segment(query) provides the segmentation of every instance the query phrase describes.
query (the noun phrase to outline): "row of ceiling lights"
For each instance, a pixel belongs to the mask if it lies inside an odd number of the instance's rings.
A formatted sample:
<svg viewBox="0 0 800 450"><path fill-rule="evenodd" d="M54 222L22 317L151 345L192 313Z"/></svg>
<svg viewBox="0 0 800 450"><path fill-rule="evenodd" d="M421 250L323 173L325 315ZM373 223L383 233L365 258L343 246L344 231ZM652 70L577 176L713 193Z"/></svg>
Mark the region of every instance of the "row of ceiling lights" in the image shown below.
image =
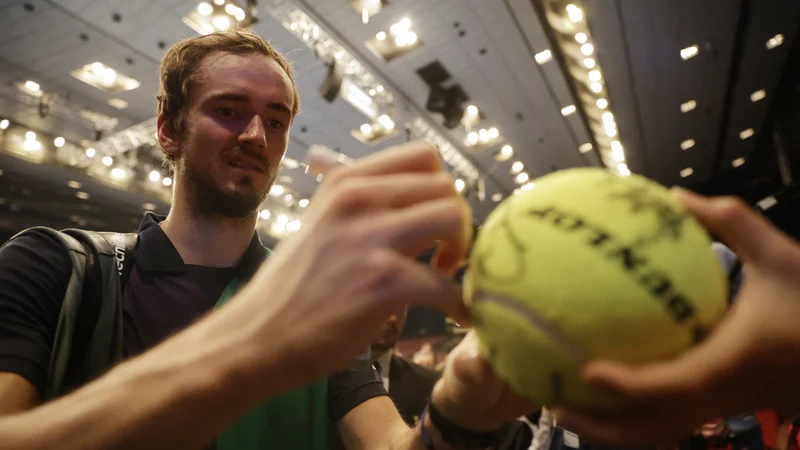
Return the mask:
<svg viewBox="0 0 800 450"><path fill-rule="evenodd" d="M566 54L578 56L576 63L569 66L569 70L579 90L579 101L583 102L586 110L590 112L589 119L599 116L599 123L590 122L590 130L594 133L604 164L624 176L631 175L627 165L624 148L618 137L618 128L605 91L605 86L602 72L598 62L595 58L595 46L591 40L588 24L585 21L585 14L581 8L572 3L565 6L566 19L559 11L547 16L549 21L558 21L558 26L552 26L570 36L575 41L562 44ZM548 48L536 54L534 58L538 64L542 65L552 60L552 52ZM577 112L577 106L573 104L562 107L561 112L562 116L569 117ZM589 153L593 148L592 143L584 143L578 147L579 153ZM569 51L577 44L577 52ZM567 58L570 63L574 58ZM585 91L580 86L587 86Z"/></svg>
<svg viewBox="0 0 800 450"><path fill-rule="evenodd" d="M700 54L700 47L696 44L680 49L680 56L682 60L687 61L696 57ZM783 35L779 33L769 38L765 43L766 50L771 50L783 44L784 39ZM696 109L697 105L697 101L693 99L680 103L680 109L682 113L687 114ZM763 89L759 89L750 94L750 100L754 103L758 102L766 98L767 92ZM696 143L694 139L689 138L684 140L680 144L681 150L685 151L695 147ZM755 133L754 128L747 128L739 132L739 139L746 140L752 137ZM739 157L730 162L733 168L741 167L745 162L744 157ZM680 176L685 179L693 174L693 168L687 167L680 171Z"/></svg>

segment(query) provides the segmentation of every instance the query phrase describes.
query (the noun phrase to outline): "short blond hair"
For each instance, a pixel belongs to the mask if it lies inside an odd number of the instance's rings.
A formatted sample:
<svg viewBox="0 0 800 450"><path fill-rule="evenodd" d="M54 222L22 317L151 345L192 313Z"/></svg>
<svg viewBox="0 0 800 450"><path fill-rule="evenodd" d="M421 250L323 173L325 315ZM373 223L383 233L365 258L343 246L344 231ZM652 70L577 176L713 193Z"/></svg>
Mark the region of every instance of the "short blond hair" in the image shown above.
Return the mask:
<svg viewBox="0 0 800 450"><path fill-rule="evenodd" d="M200 63L205 57L215 52L224 52L236 54L261 54L277 62L290 79L293 92L292 119L298 114L300 109L300 100L294 78L294 71L289 60L268 42L253 32L244 30L227 30L181 40L170 48L162 59L159 72L160 84L157 99L157 114L164 117L179 135L183 132L189 97L191 87L196 78ZM170 155L165 155L170 162Z"/></svg>

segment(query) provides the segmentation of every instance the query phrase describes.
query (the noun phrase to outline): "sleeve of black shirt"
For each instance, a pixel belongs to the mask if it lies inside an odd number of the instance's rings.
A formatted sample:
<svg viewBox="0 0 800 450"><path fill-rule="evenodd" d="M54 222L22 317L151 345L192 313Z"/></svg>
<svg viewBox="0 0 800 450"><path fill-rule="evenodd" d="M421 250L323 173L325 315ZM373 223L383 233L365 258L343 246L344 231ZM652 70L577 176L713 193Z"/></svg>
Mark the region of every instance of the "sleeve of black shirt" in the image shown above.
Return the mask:
<svg viewBox="0 0 800 450"><path fill-rule="evenodd" d="M388 395L379 376L373 367L371 361L362 358L357 360L347 368L329 377L328 384L328 412L331 421L335 424L350 411L359 405L372 398L379 396Z"/></svg>
<svg viewBox="0 0 800 450"><path fill-rule="evenodd" d="M32 231L9 242L0 250L0 372L16 373L35 385L41 394L45 389L51 350L60 310L72 270L72 264L66 251L60 244L43 233Z"/></svg>

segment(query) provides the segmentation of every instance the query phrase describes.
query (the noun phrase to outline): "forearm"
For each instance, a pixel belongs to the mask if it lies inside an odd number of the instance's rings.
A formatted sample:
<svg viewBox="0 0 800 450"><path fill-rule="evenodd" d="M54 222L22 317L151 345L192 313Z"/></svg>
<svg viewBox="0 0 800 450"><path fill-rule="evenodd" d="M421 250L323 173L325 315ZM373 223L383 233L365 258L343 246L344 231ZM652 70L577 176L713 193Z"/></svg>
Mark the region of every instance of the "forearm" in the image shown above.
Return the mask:
<svg viewBox="0 0 800 450"><path fill-rule="evenodd" d="M122 364L100 379L69 395L28 412L0 419L0 449L173 448L197 448L207 444L228 424L274 392L266 391L283 383L261 378L269 361L266 344L254 349L254 337L247 333L249 319L231 305L210 316L147 353ZM259 353L258 364L253 360L256 349Z"/></svg>
<svg viewBox="0 0 800 450"><path fill-rule="evenodd" d="M426 450L425 442L422 437L422 421L412 428L396 426L391 433L394 437L388 450ZM426 415L424 419L424 425L426 433L436 450L457 450L456 447L451 446L442 440L441 436L430 421L430 418Z"/></svg>

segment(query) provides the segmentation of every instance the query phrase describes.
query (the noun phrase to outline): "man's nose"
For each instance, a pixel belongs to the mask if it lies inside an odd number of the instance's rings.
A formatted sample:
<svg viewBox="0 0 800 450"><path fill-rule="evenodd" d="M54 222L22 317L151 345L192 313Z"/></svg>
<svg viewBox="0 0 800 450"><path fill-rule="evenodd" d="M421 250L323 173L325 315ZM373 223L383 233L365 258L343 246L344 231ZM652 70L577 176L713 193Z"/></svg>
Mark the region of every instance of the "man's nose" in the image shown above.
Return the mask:
<svg viewBox="0 0 800 450"><path fill-rule="evenodd" d="M267 144L266 139L264 126L260 116L254 115L249 122L244 130L239 136L239 144L241 145L245 144L253 146L257 148L265 148Z"/></svg>

